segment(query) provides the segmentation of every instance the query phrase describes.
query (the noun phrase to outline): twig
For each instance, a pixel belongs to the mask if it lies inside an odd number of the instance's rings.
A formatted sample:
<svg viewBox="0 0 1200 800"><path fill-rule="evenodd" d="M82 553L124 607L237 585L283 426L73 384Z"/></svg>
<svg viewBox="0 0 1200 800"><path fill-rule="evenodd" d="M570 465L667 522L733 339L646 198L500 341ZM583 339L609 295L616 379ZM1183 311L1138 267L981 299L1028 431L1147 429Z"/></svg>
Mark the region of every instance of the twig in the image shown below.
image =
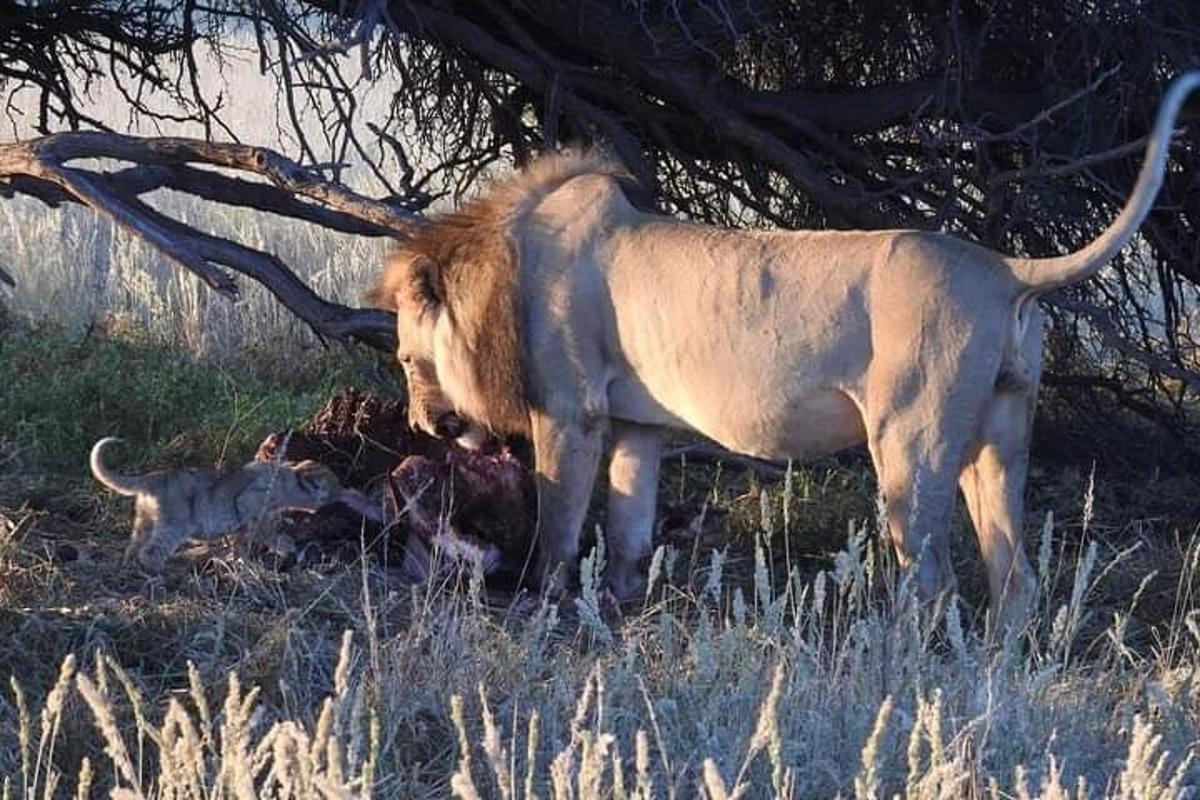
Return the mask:
<svg viewBox="0 0 1200 800"><path fill-rule="evenodd" d="M1200 373L1182 367L1162 357L1146 351L1128 340L1114 324L1110 311L1072 299L1060 293L1055 293L1048 299L1052 304L1062 309L1085 316L1105 343L1125 356L1139 362L1153 371L1167 377L1180 381L1194 391L1200 391Z"/></svg>
<svg viewBox="0 0 1200 800"><path fill-rule="evenodd" d="M1038 112L1034 117L1006 132L982 137L979 141L1000 141L1015 138L1025 131L1042 123L1051 121L1054 114L1081 99L1093 93L1110 77L1118 72L1122 66L1120 62L1099 75L1095 80L1059 101Z"/></svg>
<svg viewBox="0 0 1200 800"><path fill-rule="evenodd" d="M1057 166L1047 167L1035 167L1027 169L1006 171L998 173L990 179L989 183L995 185L1033 178L1060 176L1080 172L1096 164L1115 160L1144 151L1149 137L1144 136L1137 139L1110 149L1086 155ZM1186 132L1182 130L1176 130L1172 138L1181 138Z"/></svg>

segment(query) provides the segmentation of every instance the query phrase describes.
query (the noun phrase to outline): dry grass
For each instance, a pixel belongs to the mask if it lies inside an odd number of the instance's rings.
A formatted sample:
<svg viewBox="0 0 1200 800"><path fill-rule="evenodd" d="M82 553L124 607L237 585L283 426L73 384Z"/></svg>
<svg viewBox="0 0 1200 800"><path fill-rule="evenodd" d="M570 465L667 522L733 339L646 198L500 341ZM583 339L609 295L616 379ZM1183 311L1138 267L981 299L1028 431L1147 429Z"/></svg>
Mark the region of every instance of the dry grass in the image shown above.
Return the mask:
<svg viewBox="0 0 1200 800"><path fill-rule="evenodd" d="M86 481L83 455L94 437L115 428L144 441L138 466L244 457L263 433L315 410L330 383L327 374L293 375L287 386L186 358L161 345L118 337L75 344L45 330L0 338L0 363L18 397L2 396L11 426L0 451L0 767L10 797L100 796L139 797L666 797L1183 797L1200 786L1195 758L1200 706L1200 540L1161 536L1162 522L1135 527L1120 520L1103 482L1056 483L1055 521L1030 531L1042 592L1038 616L1024 636L989 648L981 637L982 579L962 524L956 545L964 593L937 619L916 606L877 535L869 474L851 460L827 460L767 486L739 472L684 464L666 470L664 500L707 499L729 512L723 525L690 547L657 552L646 603L611 625L594 590L604 553L589 555L580 599L561 605L490 595L475 576L415 587L370 562L281 573L232 548L201 549L152 580L118 566L130 510Z"/></svg>
<svg viewBox="0 0 1200 800"><path fill-rule="evenodd" d="M123 597L72 608L43 605L6 612L43 623L55 645L17 670L0 710L0 764L13 796L61 795L114 789L129 797L324 797L329 796L460 797L826 797L839 793L861 797L1183 797L1200 785L1194 763L1200 714L1200 616L1182 610L1169 638L1153 654L1139 655L1122 641L1127 615L1116 616L1094 643L1082 639L1084 606L1067 601L1026 636L988 648L951 603L939 623L917 608L865 527L816 579L740 586L709 572L703 594L684 587L696 582L673 553L648 605L614 627L573 607L497 608L469 577L458 585L404 587L373 567L331 576L275 575L238 559L218 563L208 575L177 566L160 582L95 587ZM1086 558L1071 569L1078 578L1070 597L1085 597L1098 576ZM1186 589L1197 579L1200 545L1182 556ZM8 637L10 651L35 639L28 631ZM576 606L597 602L586 590ZM138 631L123 645L119 630Z"/></svg>

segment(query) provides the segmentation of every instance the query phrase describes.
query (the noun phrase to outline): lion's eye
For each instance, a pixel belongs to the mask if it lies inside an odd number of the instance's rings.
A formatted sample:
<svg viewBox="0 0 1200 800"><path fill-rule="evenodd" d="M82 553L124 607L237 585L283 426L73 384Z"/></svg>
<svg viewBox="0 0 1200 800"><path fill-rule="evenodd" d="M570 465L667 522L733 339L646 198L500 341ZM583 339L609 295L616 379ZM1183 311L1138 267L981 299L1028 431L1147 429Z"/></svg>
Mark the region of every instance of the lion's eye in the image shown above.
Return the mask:
<svg viewBox="0 0 1200 800"><path fill-rule="evenodd" d="M411 354L405 353L397 353L397 359L401 365L407 367L411 366L413 362L413 358Z"/></svg>

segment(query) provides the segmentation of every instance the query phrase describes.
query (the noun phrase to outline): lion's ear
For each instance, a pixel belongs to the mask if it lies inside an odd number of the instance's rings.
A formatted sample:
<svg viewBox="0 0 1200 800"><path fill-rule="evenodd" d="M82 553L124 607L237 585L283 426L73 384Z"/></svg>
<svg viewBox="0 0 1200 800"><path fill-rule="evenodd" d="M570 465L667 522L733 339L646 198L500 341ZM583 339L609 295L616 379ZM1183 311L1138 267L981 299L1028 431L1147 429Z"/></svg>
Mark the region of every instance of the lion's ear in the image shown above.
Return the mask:
<svg viewBox="0 0 1200 800"><path fill-rule="evenodd" d="M437 264L431 259L422 255L417 255L409 259L407 267L408 272L405 289L418 306L425 309L432 309L441 306L444 302L444 294L441 284L441 274Z"/></svg>
<svg viewBox="0 0 1200 800"><path fill-rule="evenodd" d="M388 255L383 273L375 285L364 294L364 299L370 306L396 311L404 304L410 304L416 308L432 308L442 304L441 278L440 271L434 261L426 256L405 252L401 250Z"/></svg>

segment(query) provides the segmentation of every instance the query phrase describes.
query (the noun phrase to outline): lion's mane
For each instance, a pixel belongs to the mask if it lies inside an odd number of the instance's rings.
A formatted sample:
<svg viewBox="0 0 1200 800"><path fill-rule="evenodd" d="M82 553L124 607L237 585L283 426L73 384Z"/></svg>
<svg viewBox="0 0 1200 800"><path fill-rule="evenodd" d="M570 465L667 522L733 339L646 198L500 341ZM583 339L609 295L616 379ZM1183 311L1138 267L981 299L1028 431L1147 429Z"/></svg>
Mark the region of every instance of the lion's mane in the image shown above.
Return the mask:
<svg viewBox="0 0 1200 800"><path fill-rule="evenodd" d="M597 173L625 180L629 176L622 166L600 152L564 153L543 156L525 169L490 187L485 194L454 211L432 218L390 254L379 281L366 297L373 305L404 313L396 301L406 275L404 261L424 256L434 264L436 289L465 348L470 354L476 384L484 402L472 404L488 409L489 418L475 420L499 432L527 433L529 424L521 324L519 229L525 219L544 197L574 178Z"/></svg>

